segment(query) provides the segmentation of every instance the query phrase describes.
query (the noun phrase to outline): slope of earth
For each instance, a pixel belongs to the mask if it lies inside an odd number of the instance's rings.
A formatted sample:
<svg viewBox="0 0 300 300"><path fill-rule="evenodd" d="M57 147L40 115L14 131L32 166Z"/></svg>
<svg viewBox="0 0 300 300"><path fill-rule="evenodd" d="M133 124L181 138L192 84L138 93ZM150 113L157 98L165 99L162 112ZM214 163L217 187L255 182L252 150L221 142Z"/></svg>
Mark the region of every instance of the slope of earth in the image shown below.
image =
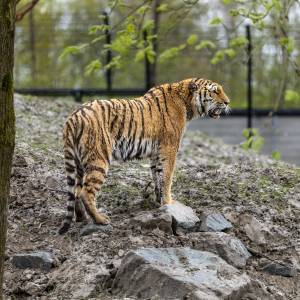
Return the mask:
<svg viewBox="0 0 300 300"><path fill-rule="evenodd" d="M126 252L141 247L194 247L191 241L185 233L174 235L158 230L144 230L140 227L132 225L131 219L138 213L156 208L152 185L146 188L151 179L148 161L112 164L107 180L98 198L98 207L108 213L112 221L112 229L108 231L99 231L86 236L79 235L83 224L73 223L69 232L61 237L56 233L64 217L66 202L64 166L62 152L62 127L68 114L76 107L76 103L59 100L44 100L16 95L15 101L17 126L17 138L11 184L11 198L9 204L5 281L4 290L7 299L80 299L84 298L111 299L107 282L103 287L103 282L114 272ZM252 254L244 270L254 281L259 282L274 299L300 299L299 273L300 265L300 238L299 234L300 200L300 168L243 150L238 146L229 146L198 133L187 132L181 146L174 178L173 189L174 198L193 208L198 215L207 212L220 212L234 225L227 233L240 239ZM35 269L17 269L12 263L10 258L16 254L33 251L48 251L54 258L53 268L48 273ZM285 277L262 272L262 266L271 262L292 266L297 271L294 277Z"/></svg>

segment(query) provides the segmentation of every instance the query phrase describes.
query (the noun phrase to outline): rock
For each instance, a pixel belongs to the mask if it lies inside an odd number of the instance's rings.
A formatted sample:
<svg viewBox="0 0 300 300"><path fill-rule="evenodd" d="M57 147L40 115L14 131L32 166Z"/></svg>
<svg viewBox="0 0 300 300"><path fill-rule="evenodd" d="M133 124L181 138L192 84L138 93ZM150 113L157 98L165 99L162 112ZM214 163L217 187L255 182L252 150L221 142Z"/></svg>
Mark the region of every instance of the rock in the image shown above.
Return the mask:
<svg viewBox="0 0 300 300"><path fill-rule="evenodd" d="M14 157L13 162L13 166L16 167L26 168L27 167L34 162L33 161L31 158L24 156L23 156L16 154Z"/></svg>
<svg viewBox="0 0 300 300"><path fill-rule="evenodd" d="M45 180L46 185L48 188L55 189L59 186L59 182L58 181L55 177L51 176L47 176Z"/></svg>
<svg viewBox="0 0 300 300"><path fill-rule="evenodd" d="M247 236L250 240L258 244L265 244L266 242L265 236L264 229L265 226L253 216L249 215L244 215L240 217L240 224L244 226L244 229Z"/></svg>
<svg viewBox="0 0 300 300"><path fill-rule="evenodd" d="M155 211L142 212L129 221L133 225L137 225L144 229L153 230L158 228L160 230L170 234L173 234L172 225L172 217L168 214L164 212L155 210Z"/></svg>
<svg viewBox="0 0 300 300"><path fill-rule="evenodd" d="M40 252L24 253L14 255L11 260L12 264L18 268L24 269L28 268L39 269L49 272L53 264L53 260L52 256L49 252L41 251Z"/></svg>
<svg viewBox="0 0 300 300"><path fill-rule="evenodd" d="M45 285L40 285L33 282L27 282L25 286L24 287L24 291L30 295L33 296L37 295L43 290L44 286Z"/></svg>
<svg viewBox="0 0 300 300"><path fill-rule="evenodd" d="M276 263L268 263L270 264L266 264L262 269L262 271L269 273L273 275L277 275L287 277L292 277L296 276L297 272L296 268L294 268L290 266L283 265Z"/></svg>
<svg viewBox="0 0 300 300"><path fill-rule="evenodd" d="M193 210L193 209L179 202L175 201L171 204L169 204L163 205L160 209L160 210L172 216L173 222L176 224L173 224L173 229L177 227L177 226L181 227L185 229L189 229L195 226L197 222L201 221Z"/></svg>
<svg viewBox="0 0 300 300"><path fill-rule="evenodd" d="M232 228L232 224L228 221L226 220L222 214L218 213L212 213L206 214L208 213L203 213L200 218L201 220L200 231L212 231L216 232L221 231Z"/></svg>
<svg viewBox="0 0 300 300"><path fill-rule="evenodd" d="M188 248L142 248L130 252L125 256L113 282L112 291L115 294L123 297L130 296L140 299L201 299L241 299L244 294L251 284L251 280L246 274L227 264L223 259L212 253L195 250Z"/></svg>
<svg viewBox="0 0 300 300"><path fill-rule="evenodd" d="M247 261L251 256L251 255L246 248L242 242L238 239L233 237L226 233L220 232L205 232L201 233L189 233L188 237L193 246L194 249L213 252L221 257L225 260L230 264L238 268L242 268L246 265Z"/></svg>
<svg viewBox="0 0 300 300"><path fill-rule="evenodd" d="M80 232L80 236L84 236L92 234L92 233L100 231L106 233L111 232L113 228L110 224L106 225L98 225L93 223L89 223L82 228Z"/></svg>

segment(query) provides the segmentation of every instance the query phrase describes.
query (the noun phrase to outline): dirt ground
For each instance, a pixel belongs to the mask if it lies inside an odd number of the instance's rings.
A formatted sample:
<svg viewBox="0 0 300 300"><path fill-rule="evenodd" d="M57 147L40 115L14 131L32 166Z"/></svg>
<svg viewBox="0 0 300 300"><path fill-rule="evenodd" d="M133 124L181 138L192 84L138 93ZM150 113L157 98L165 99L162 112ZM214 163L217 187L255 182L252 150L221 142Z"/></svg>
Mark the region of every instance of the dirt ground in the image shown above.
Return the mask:
<svg viewBox="0 0 300 300"><path fill-rule="evenodd" d="M131 220L137 213L155 208L152 187L148 188L147 197L143 191L151 179L148 161L112 164L106 183L98 197L98 206L109 214L112 221L112 230L108 232L100 231L83 237L79 234L83 224L73 223L69 232L61 237L57 233L65 212L66 203L64 170L61 141L63 124L66 117L77 105L71 101L61 100L44 100L16 95L17 139L11 184L11 198L9 203L8 228L5 281L4 290L7 299L81 299L85 298L112 299L108 288L102 284L117 268L121 259L128 250L140 247L172 247L193 246L187 234L171 235L159 230L148 231L132 225ZM300 238L299 234L300 200L300 169L295 166L273 160L267 157L244 151L238 146L225 145L219 140L214 140L200 133L186 132L179 155L173 186L174 198L190 206L199 214L205 211L222 213L234 226L228 233L239 238L253 255L248 261L245 271L253 280L264 286L271 299L300 299ZM50 252L55 259L53 268L48 273L38 270L25 269L21 270L14 267L9 259L15 254L39 250ZM276 276L261 271L261 266L267 261L273 261L292 266L299 272L293 277ZM262 225L265 241L261 243L251 240L245 231L242 221L250 215L255 217ZM108 269L110 275L105 274Z"/></svg>

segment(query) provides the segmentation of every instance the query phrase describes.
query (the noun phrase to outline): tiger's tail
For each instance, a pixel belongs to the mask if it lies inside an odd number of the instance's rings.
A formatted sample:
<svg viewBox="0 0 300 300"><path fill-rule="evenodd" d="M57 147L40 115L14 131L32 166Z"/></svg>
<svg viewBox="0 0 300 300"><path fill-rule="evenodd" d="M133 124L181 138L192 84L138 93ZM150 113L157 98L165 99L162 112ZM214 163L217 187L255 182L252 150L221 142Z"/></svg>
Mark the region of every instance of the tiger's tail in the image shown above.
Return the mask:
<svg viewBox="0 0 300 300"><path fill-rule="evenodd" d="M67 210L65 218L59 230L59 234L63 234L69 229L72 222L74 216L75 206L75 185L77 172L75 154L74 150L75 150L74 144L75 134L75 130L67 120L64 131L64 155L65 167L67 178L68 199L67 206Z"/></svg>

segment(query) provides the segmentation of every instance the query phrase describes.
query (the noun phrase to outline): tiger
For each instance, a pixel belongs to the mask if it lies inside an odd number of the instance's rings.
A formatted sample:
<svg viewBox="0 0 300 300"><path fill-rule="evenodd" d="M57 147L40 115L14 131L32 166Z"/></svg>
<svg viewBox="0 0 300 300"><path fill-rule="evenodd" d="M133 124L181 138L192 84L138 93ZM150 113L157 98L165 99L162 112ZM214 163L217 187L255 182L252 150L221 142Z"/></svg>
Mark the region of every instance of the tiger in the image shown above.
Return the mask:
<svg viewBox="0 0 300 300"><path fill-rule="evenodd" d="M210 80L199 78L190 78L171 84L167 83L151 88L144 96L132 99L95 100L83 104L68 117L63 130L64 154L65 168L67 177L68 197L67 212L64 220L59 230L59 234L65 233L70 227L75 213L76 221L80 222L87 221L86 211L95 224L106 225L110 223L110 218L97 210L95 199L96 194L104 183L112 159L124 161L135 159L149 158L151 171L155 189L155 198L161 205L173 203L171 192L172 180L176 161L176 157L187 122L198 117L208 116L217 119L222 112L228 113L230 100L224 91L221 85Z"/></svg>

